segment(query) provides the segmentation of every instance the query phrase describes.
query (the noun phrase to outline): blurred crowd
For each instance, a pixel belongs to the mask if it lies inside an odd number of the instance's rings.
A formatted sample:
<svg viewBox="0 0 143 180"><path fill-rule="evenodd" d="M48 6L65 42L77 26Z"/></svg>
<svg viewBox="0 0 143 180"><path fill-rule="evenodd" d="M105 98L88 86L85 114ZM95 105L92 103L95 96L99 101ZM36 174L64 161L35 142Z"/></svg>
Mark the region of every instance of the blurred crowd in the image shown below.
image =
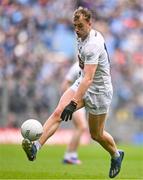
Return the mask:
<svg viewBox="0 0 143 180"><path fill-rule="evenodd" d="M143 42L143 0L79 0L75 1L69 0L14 0L0 0L0 110L1 126L19 126L18 120L23 117L27 118L33 116L43 119L48 116L56 105L60 96L60 85L65 74L71 65L76 59L76 41L72 23L72 19L73 11L79 6L87 7L92 11L94 28L102 32L106 40L106 45L110 56L114 89L114 96L112 106L112 116L118 120L125 121L130 119L143 121Z"/></svg>

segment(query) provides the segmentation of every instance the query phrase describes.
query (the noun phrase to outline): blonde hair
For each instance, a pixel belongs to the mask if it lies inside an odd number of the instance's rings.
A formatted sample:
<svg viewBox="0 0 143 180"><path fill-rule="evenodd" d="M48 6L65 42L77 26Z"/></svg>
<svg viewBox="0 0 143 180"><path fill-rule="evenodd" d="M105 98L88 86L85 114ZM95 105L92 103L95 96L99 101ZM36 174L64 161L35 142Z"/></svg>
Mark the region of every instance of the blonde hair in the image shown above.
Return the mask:
<svg viewBox="0 0 143 180"><path fill-rule="evenodd" d="M89 22L90 22L92 16L90 11L86 8L84 8L80 6L79 8L74 11L74 15L73 18L75 21L79 19L80 19L81 16L83 16L86 21Z"/></svg>

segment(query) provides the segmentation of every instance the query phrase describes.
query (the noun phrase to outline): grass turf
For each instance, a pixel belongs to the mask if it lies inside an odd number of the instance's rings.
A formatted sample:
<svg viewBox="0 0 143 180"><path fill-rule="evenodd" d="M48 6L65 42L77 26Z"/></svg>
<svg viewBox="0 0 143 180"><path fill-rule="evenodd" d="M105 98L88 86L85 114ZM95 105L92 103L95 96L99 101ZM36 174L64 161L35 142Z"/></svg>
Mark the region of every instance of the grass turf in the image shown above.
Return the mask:
<svg viewBox="0 0 143 180"><path fill-rule="evenodd" d="M37 160L33 162L29 162L26 157L20 145L0 145L0 179L105 179L109 179L108 174L110 163L110 158L108 154L98 145L94 144L86 146L80 146L79 150L79 154L81 161L82 159L83 164L79 165L64 165L61 163L64 151L66 147L64 146L44 146L38 154ZM122 169L120 174L115 178L119 180L123 179L125 180L134 179L136 180L143 179L143 148L140 146L133 146L122 146L118 147L125 150L125 157L123 163Z"/></svg>

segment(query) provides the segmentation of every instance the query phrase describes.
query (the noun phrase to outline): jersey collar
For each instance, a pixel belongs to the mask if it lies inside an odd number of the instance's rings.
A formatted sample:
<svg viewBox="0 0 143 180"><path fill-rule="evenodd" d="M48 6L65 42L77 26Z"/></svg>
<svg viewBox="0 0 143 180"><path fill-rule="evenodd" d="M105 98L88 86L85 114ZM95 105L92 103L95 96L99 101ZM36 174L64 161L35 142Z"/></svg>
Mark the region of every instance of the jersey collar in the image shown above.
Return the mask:
<svg viewBox="0 0 143 180"><path fill-rule="evenodd" d="M93 29L91 29L88 35L84 41L80 40L82 39L77 37L78 42L83 43L85 43L89 40L90 36L93 36L91 35L95 33L95 30Z"/></svg>

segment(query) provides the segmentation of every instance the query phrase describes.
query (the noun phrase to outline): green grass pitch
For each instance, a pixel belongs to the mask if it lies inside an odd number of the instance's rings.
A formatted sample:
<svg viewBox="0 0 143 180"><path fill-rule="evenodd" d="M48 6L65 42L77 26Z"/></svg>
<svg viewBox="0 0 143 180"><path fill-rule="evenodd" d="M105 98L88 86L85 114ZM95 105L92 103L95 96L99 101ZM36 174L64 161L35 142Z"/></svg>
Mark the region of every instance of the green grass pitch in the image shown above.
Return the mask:
<svg viewBox="0 0 143 180"><path fill-rule="evenodd" d="M80 146L79 151L79 156L83 163L80 165L64 165L61 163L64 151L66 147L64 146L49 146L45 145L38 154L37 160L33 162L29 162L26 157L20 145L0 145L0 179L105 179L103 180L109 179L108 174L110 163L110 158L108 154L103 149L103 148L96 144L85 146ZM123 163L122 169L119 175L115 179L121 180L122 179L126 180L133 179L138 180L143 178L143 147L139 146L133 146L130 145L126 146L118 146L125 150L125 157Z"/></svg>

